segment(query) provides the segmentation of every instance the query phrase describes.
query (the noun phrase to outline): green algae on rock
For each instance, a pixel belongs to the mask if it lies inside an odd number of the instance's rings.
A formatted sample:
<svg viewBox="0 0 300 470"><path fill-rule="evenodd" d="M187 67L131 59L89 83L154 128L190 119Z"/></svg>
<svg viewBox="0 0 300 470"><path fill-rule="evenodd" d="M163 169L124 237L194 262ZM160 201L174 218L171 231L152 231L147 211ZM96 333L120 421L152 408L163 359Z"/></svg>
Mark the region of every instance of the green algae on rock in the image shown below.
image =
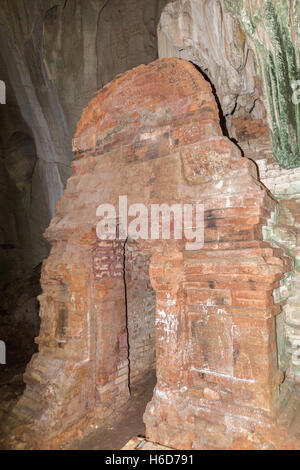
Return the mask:
<svg viewBox="0 0 300 470"><path fill-rule="evenodd" d="M293 86L300 78L300 0L225 0L226 7L239 21L241 26L247 37L249 45L253 51L258 73L261 79L270 132L274 153L279 164L284 168L294 168L300 166L300 103L292 99L295 92Z"/></svg>

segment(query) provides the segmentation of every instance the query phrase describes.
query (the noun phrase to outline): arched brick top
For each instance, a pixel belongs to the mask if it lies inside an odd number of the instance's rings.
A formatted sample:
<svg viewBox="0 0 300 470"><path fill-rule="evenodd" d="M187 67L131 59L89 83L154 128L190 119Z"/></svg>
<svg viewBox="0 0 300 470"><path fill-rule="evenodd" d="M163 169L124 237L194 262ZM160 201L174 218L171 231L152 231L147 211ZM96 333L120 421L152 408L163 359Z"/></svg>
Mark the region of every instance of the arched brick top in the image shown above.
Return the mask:
<svg viewBox="0 0 300 470"><path fill-rule="evenodd" d="M159 128L167 128L170 124L174 128L183 122L195 123L201 120L202 128L204 121L210 127L210 135L221 135L218 110L210 85L190 62L174 58L155 61L147 66L142 65L123 74L107 85L96 94L82 114L82 118L78 124L73 144L74 156L78 157L86 150L101 152L116 147L129 144L138 134ZM189 143L199 140L199 133L191 134ZM175 145L181 144L180 139L173 134L176 141Z"/></svg>

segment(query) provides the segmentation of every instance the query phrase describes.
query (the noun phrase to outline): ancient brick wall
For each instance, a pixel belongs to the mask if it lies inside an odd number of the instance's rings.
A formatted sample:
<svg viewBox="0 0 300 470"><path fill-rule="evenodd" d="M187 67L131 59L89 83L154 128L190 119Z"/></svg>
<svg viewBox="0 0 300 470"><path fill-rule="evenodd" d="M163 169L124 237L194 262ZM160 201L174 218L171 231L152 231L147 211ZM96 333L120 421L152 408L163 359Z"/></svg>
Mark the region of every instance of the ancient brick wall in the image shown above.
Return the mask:
<svg viewBox="0 0 300 470"><path fill-rule="evenodd" d="M52 246L50 257L43 265L41 308L41 330L38 338L39 352L28 365L25 377L27 388L15 409L8 426L14 426L9 445L20 448L54 448L95 422L103 424L113 411L126 404L129 394L129 378L137 379L143 367L153 367L153 305L155 292L155 320L157 385L144 416L148 438L174 448L254 448L295 447L297 442L276 424L276 404L282 375L278 369L275 333L275 317L280 311L280 306L275 306L272 293L291 266L290 259L263 239L263 229L277 205L258 181L255 163L241 157L240 150L221 134L217 107L210 86L190 63L176 59L165 59L127 72L99 91L82 115L73 143L74 154L73 171L46 235ZM186 248L185 239L171 240L99 240L96 233L98 219L96 212L100 203L109 203L117 207L120 195L128 195L128 205L142 202L149 210L151 204L204 204L205 241L203 248L192 251Z"/></svg>

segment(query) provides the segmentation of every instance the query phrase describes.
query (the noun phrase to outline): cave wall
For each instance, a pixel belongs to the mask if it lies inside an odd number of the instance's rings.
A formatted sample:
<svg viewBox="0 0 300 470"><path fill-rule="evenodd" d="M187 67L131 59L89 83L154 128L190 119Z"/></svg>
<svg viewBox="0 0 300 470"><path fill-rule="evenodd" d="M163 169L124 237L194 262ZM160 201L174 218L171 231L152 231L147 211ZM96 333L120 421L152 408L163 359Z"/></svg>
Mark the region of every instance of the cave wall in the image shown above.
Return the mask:
<svg viewBox="0 0 300 470"><path fill-rule="evenodd" d="M300 104L295 91L299 90L300 77L299 58L300 39L299 34L299 13L300 5L298 1L286 2L279 0L269 0L262 2L258 0L175 0L167 5L162 14L158 30L159 57L181 57L191 61L199 66L202 72L206 74L215 87L226 121L229 135L239 141L240 137L255 136L260 137L264 132L267 118L273 153L280 166L284 168L297 168L300 164L299 156L300 148L299 132L300 120Z"/></svg>
<svg viewBox="0 0 300 470"><path fill-rule="evenodd" d="M300 166L300 101L293 99L295 89L293 85L299 88L300 72L300 4L299 0L284 1L280 0L266 0L262 2L257 0L225 0L226 7L238 20L247 37L248 44L254 54L257 72L261 80L270 133L274 155L281 167L286 168L296 168Z"/></svg>
<svg viewBox="0 0 300 470"><path fill-rule="evenodd" d="M16 370L21 365L28 361L35 350L34 339L39 330L38 307L37 296L40 292L40 260L48 255L48 243L43 239L42 234L48 223L49 214L44 214L45 200L42 189L44 185L35 170L37 161L35 144L31 131L22 117L4 65L0 57L0 73L6 84L6 94L7 104L0 106L0 146L1 150L0 165L1 194L0 201L0 271L1 339L6 342L8 368L14 366Z"/></svg>
<svg viewBox="0 0 300 470"><path fill-rule="evenodd" d="M257 163L261 180L279 202L279 206L266 232L266 237L278 246L284 247L286 251L294 260L294 267L285 279L275 295L276 300L285 302L282 312L277 319L277 338L280 367L292 381L300 382L300 357L299 272L299 219L300 209L299 205L300 187L300 104L294 91L299 87L300 71L300 4L298 0L286 2L274 0L259 1L255 0L225 0L226 11L231 12L238 21L246 36L248 44L253 53L257 73L261 80L263 97L267 115L270 139L263 136L259 140L243 139L240 143L246 155Z"/></svg>
<svg viewBox="0 0 300 470"><path fill-rule="evenodd" d="M44 14L43 29L43 55L49 77L56 90L72 136L83 109L91 98L93 94L117 75L142 63L148 63L156 59L158 55L157 49L156 28L162 10L168 0L129 0L125 2L121 0L69 0L64 4L58 2Z"/></svg>
<svg viewBox="0 0 300 470"><path fill-rule="evenodd" d="M221 114L224 118L223 132L238 141L242 135L254 134L259 135L266 131L265 112L261 97L260 85L256 75L252 56L244 34L237 20L226 11L223 0L175 0L167 5L162 13L158 28L158 41L159 57L179 57L190 61L199 67L201 71L211 82L215 90L215 94L221 106Z"/></svg>

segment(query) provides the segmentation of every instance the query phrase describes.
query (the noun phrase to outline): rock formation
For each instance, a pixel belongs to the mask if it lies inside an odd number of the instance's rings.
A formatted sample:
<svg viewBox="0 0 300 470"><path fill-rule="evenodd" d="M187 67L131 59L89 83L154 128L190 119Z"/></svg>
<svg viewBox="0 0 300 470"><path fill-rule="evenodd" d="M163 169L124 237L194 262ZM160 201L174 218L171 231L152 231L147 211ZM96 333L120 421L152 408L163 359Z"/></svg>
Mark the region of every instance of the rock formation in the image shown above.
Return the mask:
<svg viewBox="0 0 300 470"><path fill-rule="evenodd" d="M236 119L241 118L252 126L252 132L255 125L252 121L260 122L264 119L265 114L261 99L259 85L257 81L252 58L245 36L241 29L237 20L225 10L223 0L177 0L168 4L162 13L158 29L158 45L160 57L178 57L188 60L197 65L213 84L224 115L229 133L233 137L240 141L239 127Z"/></svg>

